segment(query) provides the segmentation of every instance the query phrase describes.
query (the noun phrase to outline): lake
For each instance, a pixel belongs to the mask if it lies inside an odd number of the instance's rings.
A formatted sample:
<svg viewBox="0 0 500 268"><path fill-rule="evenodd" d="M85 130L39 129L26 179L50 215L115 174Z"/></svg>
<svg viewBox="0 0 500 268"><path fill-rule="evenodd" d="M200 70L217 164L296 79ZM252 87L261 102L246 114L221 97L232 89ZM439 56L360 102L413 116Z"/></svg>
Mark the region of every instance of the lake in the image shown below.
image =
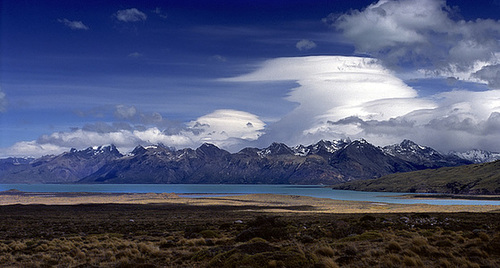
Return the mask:
<svg viewBox="0 0 500 268"><path fill-rule="evenodd" d="M245 194L254 194L265 193L287 195L296 195L323 198L328 198L338 200L361 201L406 204L416 204L420 203L424 204L441 205L500 205L500 201L474 200L458 200L444 199L440 200L412 199L400 198L406 193L374 192L365 192L338 190L333 190L326 187L314 185L260 185L224 184L220 185L208 184L0 184L0 191L12 189L28 192L89 192L112 193L176 193L182 196L187 196L192 198L217 195L221 196Z"/></svg>

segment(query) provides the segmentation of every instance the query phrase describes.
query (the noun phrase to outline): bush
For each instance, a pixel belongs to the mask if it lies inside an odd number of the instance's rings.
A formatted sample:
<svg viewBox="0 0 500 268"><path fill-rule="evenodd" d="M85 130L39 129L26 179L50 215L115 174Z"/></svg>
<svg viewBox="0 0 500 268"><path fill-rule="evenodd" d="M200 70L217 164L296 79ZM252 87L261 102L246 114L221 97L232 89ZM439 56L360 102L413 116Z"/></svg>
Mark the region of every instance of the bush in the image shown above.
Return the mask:
<svg viewBox="0 0 500 268"><path fill-rule="evenodd" d="M318 255L328 257L333 257L335 253L333 249L330 247L329 247L324 246L317 249L316 248L315 254Z"/></svg>
<svg viewBox="0 0 500 268"><path fill-rule="evenodd" d="M389 253L382 258L381 262L381 266L384 267L392 267L396 268L397 267L401 267L401 261L400 256L392 253Z"/></svg>
<svg viewBox="0 0 500 268"><path fill-rule="evenodd" d="M417 266L422 267L423 265L422 260L421 262L420 258L416 257L404 256L403 259L403 263L407 266Z"/></svg>
<svg viewBox="0 0 500 268"><path fill-rule="evenodd" d="M321 260L315 264L314 268L335 268L339 267L338 265L333 259L329 258L321 258Z"/></svg>
<svg viewBox="0 0 500 268"><path fill-rule="evenodd" d="M277 217L271 217L259 216L253 221L249 223L250 228L247 229L239 233L236 237L236 241L240 242L244 242L249 240L255 237L260 237L267 240L278 240L287 238L289 235L286 228L287 224L277 219Z"/></svg>
<svg viewBox="0 0 500 268"><path fill-rule="evenodd" d="M391 252L398 252L402 250L402 248L400 244L398 242L394 241L390 241L387 245L386 249Z"/></svg>
<svg viewBox="0 0 500 268"><path fill-rule="evenodd" d="M204 230L199 233L203 238L216 238L221 237L219 236L221 235L216 232L212 230Z"/></svg>

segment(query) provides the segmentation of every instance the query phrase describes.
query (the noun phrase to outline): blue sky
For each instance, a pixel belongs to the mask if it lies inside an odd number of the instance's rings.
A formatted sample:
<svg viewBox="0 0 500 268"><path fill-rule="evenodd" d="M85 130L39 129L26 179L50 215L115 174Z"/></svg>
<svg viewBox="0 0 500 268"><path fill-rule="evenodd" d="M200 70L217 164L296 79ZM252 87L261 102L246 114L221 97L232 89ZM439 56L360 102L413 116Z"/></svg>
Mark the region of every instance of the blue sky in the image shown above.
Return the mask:
<svg viewBox="0 0 500 268"><path fill-rule="evenodd" d="M407 139L445 151L478 148L500 152L500 1L445 1L423 0L374 1L24 1L2 0L0 4L0 156L37 156L112 143L125 153L136 146L160 143L177 148L194 147L208 141L233 152L247 146L265 147L274 141L295 145L313 143L321 139L362 138L381 146Z"/></svg>

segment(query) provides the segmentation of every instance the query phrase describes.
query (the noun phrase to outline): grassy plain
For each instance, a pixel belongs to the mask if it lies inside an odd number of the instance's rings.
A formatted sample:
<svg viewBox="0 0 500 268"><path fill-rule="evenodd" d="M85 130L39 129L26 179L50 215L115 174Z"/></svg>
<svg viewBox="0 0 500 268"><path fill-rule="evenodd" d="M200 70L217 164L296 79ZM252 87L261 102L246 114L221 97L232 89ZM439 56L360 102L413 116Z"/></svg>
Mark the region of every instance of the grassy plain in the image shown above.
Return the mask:
<svg viewBox="0 0 500 268"><path fill-rule="evenodd" d="M0 193L0 267L7 267L370 267L500 267L500 215L498 206L452 206L406 205L342 201L296 196L268 195L250 195L223 197L185 198L172 194L126 194L56 193L36 194L11 191Z"/></svg>

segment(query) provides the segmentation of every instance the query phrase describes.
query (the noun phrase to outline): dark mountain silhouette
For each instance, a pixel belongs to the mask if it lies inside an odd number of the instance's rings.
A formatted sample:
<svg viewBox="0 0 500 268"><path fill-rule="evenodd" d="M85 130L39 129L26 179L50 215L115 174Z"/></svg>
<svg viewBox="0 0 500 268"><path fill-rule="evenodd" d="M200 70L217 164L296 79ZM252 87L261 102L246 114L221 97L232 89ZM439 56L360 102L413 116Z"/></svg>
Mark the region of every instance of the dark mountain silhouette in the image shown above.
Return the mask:
<svg viewBox="0 0 500 268"><path fill-rule="evenodd" d="M290 147L282 143L274 143L265 149L253 148L246 148L236 153L230 153L211 144L205 144L194 150L189 148L178 150L161 145L147 146L138 146L130 154L122 155L113 145L87 149L79 151L75 149L57 156L47 156L36 159L1 159L0 164L0 183L150 183L221 184L318 184L331 185L350 181L371 179L395 173L447 166L455 166L473 163L453 155L443 155L431 148L418 145L406 140L400 144L379 148L363 140L346 140L328 141L322 140L317 143L307 146L302 145Z"/></svg>
<svg viewBox="0 0 500 268"><path fill-rule="evenodd" d="M282 143L274 143L265 149L251 148L246 148L237 153L232 154L211 144L205 144L196 150L186 149L175 151L164 147L136 148L132 155L112 161L79 182L84 183L202 183L275 184L321 184L330 185L355 180L371 179L398 172L406 172L446 165L446 157L441 157L439 165L434 164L432 160L423 161L424 155L413 158L420 160L415 162L410 158L402 158L388 153L382 148L374 146L364 140L355 140L323 141L307 146L298 146L291 148ZM448 167L470 162L464 160L463 162L449 162Z"/></svg>

